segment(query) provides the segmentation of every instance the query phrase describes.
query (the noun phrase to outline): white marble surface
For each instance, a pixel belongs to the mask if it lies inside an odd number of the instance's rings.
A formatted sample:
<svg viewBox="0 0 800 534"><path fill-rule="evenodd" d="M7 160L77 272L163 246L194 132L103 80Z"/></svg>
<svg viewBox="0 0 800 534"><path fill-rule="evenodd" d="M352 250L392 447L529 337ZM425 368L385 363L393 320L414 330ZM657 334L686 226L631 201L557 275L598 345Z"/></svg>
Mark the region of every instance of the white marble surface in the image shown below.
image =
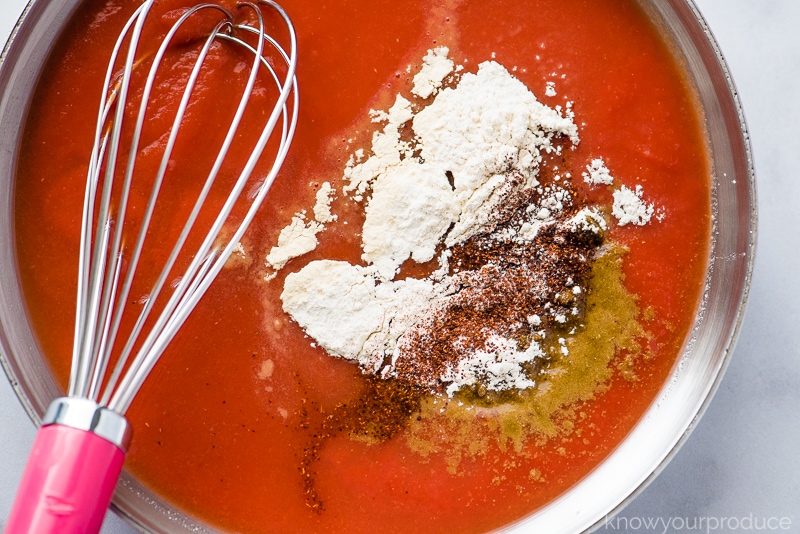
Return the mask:
<svg viewBox="0 0 800 534"><path fill-rule="evenodd" d="M658 478L600 532L730 532L754 530L763 520L776 531L800 532L800 420L800 289L795 272L800 253L800 180L800 99L800 14L800 0L695 0L719 42L738 87L752 138L759 189L759 239L757 259L747 316L733 358L718 393L687 442ZM0 376L0 528L8 515L15 490L35 431L4 376ZM0 0L0 42L4 42L25 4L25 0ZM131 528L109 512L103 533L132 533ZM649 528L646 521L661 521Z"/></svg>

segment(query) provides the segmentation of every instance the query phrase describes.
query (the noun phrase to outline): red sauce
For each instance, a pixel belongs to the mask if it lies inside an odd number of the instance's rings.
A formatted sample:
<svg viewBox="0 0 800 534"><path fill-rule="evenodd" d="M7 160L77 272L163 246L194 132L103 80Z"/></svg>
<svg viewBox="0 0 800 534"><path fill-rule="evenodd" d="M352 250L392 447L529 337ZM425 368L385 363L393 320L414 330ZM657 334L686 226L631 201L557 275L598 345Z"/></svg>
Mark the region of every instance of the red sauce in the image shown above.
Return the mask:
<svg viewBox="0 0 800 534"><path fill-rule="evenodd" d="M476 532L494 529L537 509L572 486L603 460L634 426L662 386L687 335L699 301L710 233L709 164L698 107L684 73L660 34L633 0L568 0L445 2L350 0L312 3L284 0L299 34L301 113L296 140L282 172L245 243L253 263L223 271L145 384L127 415L136 431L126 465L141 481L190 514L223 529L248 532L307 531L344 532ZM317 491L325 497L323 513L309 511L297 469L310 436L299 423L308 404L327 409L357 396L362 378L355 365L324 355L281 310L278 296L285 273L265 286L262 260L293 213L313 205L314 184L337 180L352 149L367 146L371 131L362 130L368 108L386 109L397 92L410 88L406 65L418 65L427 48L449 45L453 59L471 69L494 56L549 105L573 101L582 142L569 156L579 163L601 155L620 183L643 186L650 201L665 208L665 221L640 228L613 228L610 239L626 245L625 283L643 309L652 308L657 319L647 324L655 357L639 364L637 382L615 375L607 392L580 406L582 435L527 446L527 454L507 463L504 451L463 461L456 475L448 473L444 457L414 454L402 438L371 445L340 436L327 441L316 468ZM42 346L58 379L66 384L71 348L76 270L83 186L102 75L113 41L136 1L90 0L80 8L53 54L34 98L21 153L16 193L18 256L26 298ZM359 236L336 227L303 262L321 257L359 261ZM210 103L195 115L193 139L202 139L226 118ZM589 193L596 202L611 204L611 191L601 187ZM545 82L555 80L559 96L544 100ZM275 370L267 379L257 376L268 358ZM195 2L164 0L158 10ZM233 65L222 58L216 68L226 76ZM176 154L194 160L191 143ZM546 482L531 480L530 473L535 467Z"/></svg>

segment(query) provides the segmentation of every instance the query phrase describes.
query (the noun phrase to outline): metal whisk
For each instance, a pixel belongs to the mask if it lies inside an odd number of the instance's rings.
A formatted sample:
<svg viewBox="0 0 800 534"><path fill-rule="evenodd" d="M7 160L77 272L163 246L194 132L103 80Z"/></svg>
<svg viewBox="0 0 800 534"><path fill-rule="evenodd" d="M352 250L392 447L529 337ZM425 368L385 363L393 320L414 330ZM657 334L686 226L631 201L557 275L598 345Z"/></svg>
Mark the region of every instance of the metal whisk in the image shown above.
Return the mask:
<svg viewBox="0 0 800 534"><path fill-rule="evenodd" d="M153 55L140 52L144 24L156 0L146 0L129 19L115 45L108 65L89 165L82 220L74 346L68 396L53 401L43 419L5 532L98 532L120 473L132 430L123 415L156 362L231 255L265 197L284 160L296 127L298 99L296 84L296 35L287 13L272 0L240 2L235 13L217 4L203 3L187 10L171 27ZM188 105L206 59L214 43L239 47L252 55L251 71L227 133L183 228L127 337L120 335L124 304L128 301L158 199ZM213 30L199 39L196 60L184 88L156 176L147 178L153 187L137 228L126 228L133 180L137 180L136 162L149 105L155 96L156 77L166 54L181 31L186 32L186 22L201 13L219 16ZM187 250L188 237L202 210L208 208L208 198L238 132L259 75L274 83L278 96L250 155L230 190L198 249ZM133 73L150 65L133 125L129 150L123 150L123 125L129 105ZM280 30L289 51L267 32L262 5L274 11L285 27ZM254 169L270 143L271 166L263 179L253 178ZM177 284L169 284L176 266L185 263L191 257Z"/></svg>

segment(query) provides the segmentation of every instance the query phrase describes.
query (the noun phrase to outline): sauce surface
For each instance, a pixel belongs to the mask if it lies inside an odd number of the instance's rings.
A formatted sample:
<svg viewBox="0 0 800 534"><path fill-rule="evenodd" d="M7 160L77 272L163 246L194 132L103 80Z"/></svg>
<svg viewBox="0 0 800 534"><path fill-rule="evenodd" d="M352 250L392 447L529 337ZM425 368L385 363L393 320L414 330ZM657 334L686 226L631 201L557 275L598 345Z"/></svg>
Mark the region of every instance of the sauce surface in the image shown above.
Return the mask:
<svg viewBox="0 0 800 534"><path fill-rule="evenodd" d="M664 383L687 336L700 299L710 233L709 166L699 110L685 76L666 43L634 1L594 0L459 2L391 2L356 0L310 3L284 0L299 35L300 122L290 155L259 216L243 242L248 259L222 272L148 380L127 414L136 431L126 465L141 481L188 513L223 530L253 532L481 532L500 527L544 505L580 480L610 453L638 421ZM625 247L624 284L644 313L651 357L636 362L634 380L619 369L593 399L569 407L576 415L573 431L547 439L527 441L520 451L497 439L486 454L461 457L456 469L447 453L418 454L401 435L375 445L340 435L325 441L315 465L315 489L324 503L321 513L310 509L299 470L311 437L306 422L360 395L364 381L356 365L325 355L282 310L279 297L285 273L312 259L331 258L360 262L357 213L322 234L319 247L265 284L264 258L293 214L312 205L315 191L324 180L339 186L343 166L354 147L367 146L373 129L365 119L370 108L387 109L398 91L406 91L426 49L448 45L452 57L469 70L492 58L504 65L550 107L572 100L582 142L568 155L575 163L602 156L620 183L644 186L649 200L664 208L665 220L640 228L612 227L608 238ZM90 0L81 7L51 59L36 94L21 153L16 195L18 256L26 298L42 347L60 381L66 384L70 361L77 258L84 180L106 54L136 1ZM240 58L221 55L207 81L212 98L198 106L189 127L192 141L177 150L181 180L190 183L199 143L210 143L227 119L219 96ZM611 192L601 188L583 191L590 200L610 206ZM167 21L170 10L195 2L168 0L157 6ZM558 96L544 97L547 81L556 81ZM243 142L234 158L246 158L249 144ZM338 198L333 205L347 211L346 201ZM169 247L169 235L154 239ZM174 206L181 206L182 195L175 192Z"/></svg>

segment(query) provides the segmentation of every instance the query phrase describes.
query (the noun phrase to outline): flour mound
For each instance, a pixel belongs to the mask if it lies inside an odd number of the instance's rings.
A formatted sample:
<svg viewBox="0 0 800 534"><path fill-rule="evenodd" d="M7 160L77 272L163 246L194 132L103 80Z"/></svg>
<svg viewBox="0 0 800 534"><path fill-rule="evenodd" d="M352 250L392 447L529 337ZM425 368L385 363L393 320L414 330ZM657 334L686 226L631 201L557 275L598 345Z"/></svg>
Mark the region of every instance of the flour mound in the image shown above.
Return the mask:
<svg viewBox="0 0 800 534"><path fill-rule="evenodd" d="M633 190L623 185L621 188L613 193L613 199L612 213L618 220L618 225L623 226L630 224L642 226L649 222L654 213L654 205L646 203L643 199L643 190L642 186L638 185Z"/></svg>
<svg viewBox="0 0 800 534"><path fill-rule="evenodd" d="M522 306L503 306L504 319L477 326L478 337L446 339L437 360L416 361L434 327L453 310L474 305L476 318L483 314L481 299L496 298L500 280L515 287L505 298L513 298L519 289L530 292L525 301L536 306L538 323L562 323L574 314L572 305L558 304L540 309L545 300L578 287L565 273L562 260L535 252L533 247L556 240L582 242L580 253L573 251L574 261L583 261L606 226L599 210L574 206L570 191L560 186L540 186L539 171L546 154L559 154L563 147L580 143L570 106L555 109L540 103L525 85L494 60L481 63L476 72L450 76L455 70L445 47L429 52L414 82L412 101L398 95L389 111L371 111L372 121L384 124L373 136L369 156L358 150L345 167L342 192L366 207L362 232L363 266L330 260L315 261L286 277L281 297L284 310L328 353L357 363L365 373L414 381L417 386L449 394L479 384L487 390L523 389L535 385L527 370L543 354L541 346L522 333L535 329ZM464 247L479 242L487 254L523 254L524 261L491 260L491 264L463 267L447 263L455 250L460 263L473 261ZM426 279L395 279L406 260L425 264L438 255L441 269ZM545 263L560 271L551 281L530 279ZM453 80L455 85L443 87L444 80Z"/></svg>
<svg viewBox="0 0 800 534"><path fill-rule="evenodd" d="M415 163L407 159L403 164L392 166L374 185L371 199L365 208L366 218L362 230L363 251L362 259L369 264L374 264L381 278L392 279L400 266L409 257L421 264L432 260L443 235L460 216L444 169L428 163Z"/></svg>
<svg viewBox="0 0 800 534"><path fill-rule="evenodd" d="M312 337L331 354L356 362L363 368L373 373L380 369L386 356L392 356L399 337L414 324L418 317L434 307L438 291L441 295L441 288L435 288L432 280L412 279L377 284L371 269L341 261L320 260L311 262L301 270L286 277L281 297L284 310Z"/></svg>

